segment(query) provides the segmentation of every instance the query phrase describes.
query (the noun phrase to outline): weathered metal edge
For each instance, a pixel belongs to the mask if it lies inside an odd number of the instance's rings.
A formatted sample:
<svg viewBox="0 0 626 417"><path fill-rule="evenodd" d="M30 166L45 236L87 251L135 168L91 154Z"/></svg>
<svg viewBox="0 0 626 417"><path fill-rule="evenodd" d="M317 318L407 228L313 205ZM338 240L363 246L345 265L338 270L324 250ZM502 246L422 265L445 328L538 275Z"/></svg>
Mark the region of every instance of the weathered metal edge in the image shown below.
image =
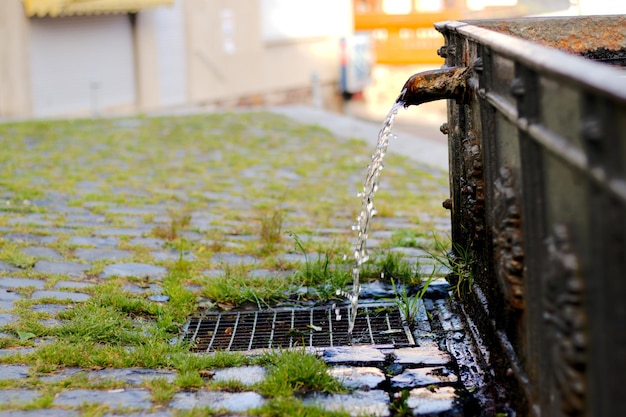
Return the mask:
<svg viewBox="0 0 626 417"><path fill-rule="evenodd" d="M575 82L622 101L626 101L626 78L623 71L551 47L536 44L524 39L475 25L479 21L444 21L435 24L435 28L441 32L446 30L456 32L467 38L487 46L501 55L522 63L530 68L550 73L557 75L570 83Z"/></svg>

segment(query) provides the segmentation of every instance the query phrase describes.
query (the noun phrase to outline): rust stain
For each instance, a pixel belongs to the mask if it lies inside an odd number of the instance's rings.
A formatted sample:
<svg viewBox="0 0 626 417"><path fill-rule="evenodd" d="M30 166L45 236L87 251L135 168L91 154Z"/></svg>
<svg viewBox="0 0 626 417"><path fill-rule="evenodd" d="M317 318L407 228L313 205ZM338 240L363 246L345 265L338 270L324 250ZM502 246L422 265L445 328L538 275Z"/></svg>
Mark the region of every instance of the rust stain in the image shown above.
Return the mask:
<svg viewBox="0 0 626 417"><path fill-rule="evenodd" d="M463 102L467 100L468 91L467 86L467 81L472 73L471 67L452 67L421 72L413 75L407 80L397 101L403 103L405 107L411 106L442 99L454 99L459 102Z"/></svg>
<svg viewBox="0 0 626 417"><path fill-rule="evenodd" d="M472 240L478 241L484 239L485 221L484 216L485 204L483 166L482 153L479 139L475 131L472 128L468 133L467 137L462 140L462 147L463 175L460 179L461 186L460 190L461 194L460 218L464 219L466 230L470 231L470 236Z"/></svg>
<svg viewBox="0 0 626 417"><path fill-rule="evenodd" d="M499 176L494 183L494 223L492 227L493 233L495 270L506 300L512 308L520 310L525 309L524 284L524 242L522 228L521 210L518 196L515 187L515 178L512 170L507 167L501 167Z"/></svg>
<svg viewBox="0 0 626 417"><path fill-rule="evenodd" d="M485 26L487 28L499 32L517 37L546 46L553 47L570 53L579 54L602 47L612 50L617 50L626 46L626 16L613 16L609 19L594 16L589 18L566 21L562 21L562 25L550 20L543 22L535 20L527 24L517 25L504 21Z"/></svg>

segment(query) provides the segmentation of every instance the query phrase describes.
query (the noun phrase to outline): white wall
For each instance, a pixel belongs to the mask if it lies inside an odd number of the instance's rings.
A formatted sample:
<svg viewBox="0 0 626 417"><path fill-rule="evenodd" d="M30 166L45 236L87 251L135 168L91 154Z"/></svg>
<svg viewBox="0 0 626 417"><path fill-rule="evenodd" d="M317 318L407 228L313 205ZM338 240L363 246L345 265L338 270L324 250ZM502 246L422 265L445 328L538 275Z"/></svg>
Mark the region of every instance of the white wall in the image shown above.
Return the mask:
<svg viewBox="0 0 626 417"><path fill-rule="evenodd" d="M128 15L109 15L60 18L30 18L30 35L32 106L34 116L49 116L65 114L95 112L103 109L133 106L135 102L134 64L132 34Z"/></svg>
<svg viewBox="0 0 626 417"><path fill-rule="evenodd" d="M626 1L622 0L573 0L570 7L567 9L555 11L544 14L548 16L565 16L588 15L601 15L622 14L626 14Z"/></svg>
<svg viewBox="0 0 626 417"><path fill-rule="evenodd" d="M187 97L187 92L185 30L184 14L181 0L176 0L173 7L167 7L157 8L148 12L154 14L156 29L156 41L158 68L159 101L161 105L173 105L186 103Z"/></svg>
<svg viewBox="0 0 626 417"><path fill-rule="evenodd" d="M352 33L352 9L350 0L260 0L261 22L262 37L264 41L276 41L327 36L335 36L340 37Z"/></svg>
<svg viewBox="0 0 626 417"><path fill-rule="evenodd" d="M622 0L578 0L578 6L580 14L585 15L617 14L626 14L626 1Z"/></svg>

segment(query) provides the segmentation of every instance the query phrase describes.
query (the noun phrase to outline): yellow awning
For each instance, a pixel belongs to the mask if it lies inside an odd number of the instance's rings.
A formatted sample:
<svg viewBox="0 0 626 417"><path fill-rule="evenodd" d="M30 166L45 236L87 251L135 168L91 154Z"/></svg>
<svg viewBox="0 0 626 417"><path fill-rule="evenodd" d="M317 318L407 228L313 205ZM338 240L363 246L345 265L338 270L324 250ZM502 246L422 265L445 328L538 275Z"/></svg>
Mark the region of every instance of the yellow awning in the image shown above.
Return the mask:
<svg viewBox="0 0 626 417"><path fill-rule="evenodd" d="M142 9L150 7L173 5L173 0L22 0L27 16L32 17L36 16L41 17L48 16L52 17L76 15L83 15L137 12Z"/></svg>

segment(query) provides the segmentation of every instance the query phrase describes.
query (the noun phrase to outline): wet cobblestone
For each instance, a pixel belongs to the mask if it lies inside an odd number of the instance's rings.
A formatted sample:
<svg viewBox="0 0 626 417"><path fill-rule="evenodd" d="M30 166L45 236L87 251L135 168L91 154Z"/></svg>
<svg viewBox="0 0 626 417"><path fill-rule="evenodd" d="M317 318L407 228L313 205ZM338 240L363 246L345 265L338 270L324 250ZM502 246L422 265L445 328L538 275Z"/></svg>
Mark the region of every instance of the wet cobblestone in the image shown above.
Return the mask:
<svg viewBox="0 0 626 417"><path fill-rule="evenodd" d="M151 395L149 391L142 389L129 388L127 389L99 390L78 389L74 390L66 390L56 395L53 404L57 406L78 407L88 403L103 404L113 408L147 409L152 406Z"/></svg>
<svg viewBox="0 0 626 417"><path fill-rule="evenodd" d="M272 178L270 163L260 163L234 173L218 164L228 151L217 151L211 156L228 186L225 191L198 191L194 182L172 189L165 187L149 191L127 187L111 187L102 197L103 201L90 201L107 180L74 182L76 195L50 192L20 211L0 211L0 242L8 242L21 257L15 265L7 258L0 261L0 339L21 342L0 351L0 378L8 388L0 389L0 417L78 417L86 403L108 407L104 415L167 417L183 410L206 407L233 415L241 415L270 401L254 390L267 377L268 371L264 366L241 366L206 370L205 380L217 383L236 382L247 388L242 392L229 392L204 388L177 391L165 402L156 400L149 384L162 380L171 385L180 374L177 370L148 367L85 369L75 366L63 366L40 369L11 361L11 357L35 352L46 345L46 339L27 332L12 330L25 310L46 326L59 326L71 312L84 303L99 296L95 286L119 280L121 289L156 305L169 303L167 275L179 261L191 262L202 260L204 267L197 274L207 280L218 278L231 268L248 267L252 279L265 279L292 274L294 266L323 255L313 252L306 256L291 248L277 254L272 264L248 249L262 243L255 204L268 204L264 199L257 202L245 195L247 191L230 177L240 175L251 181ZM463 325L442 299L420 308L416 337L419 346L403 348L388 346L337 346L316 351L330 367L329 373L351 390L345 394L306 393L302 402L329 410L346 410L352 415L390 416L397 395L403 390L411 391L406 402L416 415L438 415L454 408L462 382L453 365L455 360L436 340L435 331L464 334ZM329 245L350 235L351 214L323 225L315 224L321 219L300 219L308 214L304 208L294 204L289 209L297 218L284 226L310 229L300 237L317 250L317 244ZM381 228L372 233L372 248L394 237L394 229L414 230L417 224L407 216L377 218ZM273 177L299 187L309 174L295 168L281 167ZM363 297L372 300L386 299L392 289L387 282L375 282L363 287ZM430 272L434 266L423 262L426 252L415 248L397 248L398 252ZM176 209L189 215L185 230L178 230L175 237L166 237ZM47 384L56 384L53 399L35 410L25 410L25 405L45 396ZM108 163L115 165L115 156L102 151L102 166ZM151 202L126 204L124 198L141 197ZM202 285L187 285L202 301ZM186 206L192 197L201 198L202 204ZM432 284L445 294L445 282ZM445 220L434 218L437 227L445 227ZM80 381L81 388L72 387L72 381ZM80 195L90 195L89 200L80 200ZM188 242L198 242L192 251ZM121 343L129 351L137 348ZM299 146L287 141L283 146ZM0 192L12 194L0 186ZM145 318L133 318L140 324ZM428 315L438 313L432 321Z"/></svg>

